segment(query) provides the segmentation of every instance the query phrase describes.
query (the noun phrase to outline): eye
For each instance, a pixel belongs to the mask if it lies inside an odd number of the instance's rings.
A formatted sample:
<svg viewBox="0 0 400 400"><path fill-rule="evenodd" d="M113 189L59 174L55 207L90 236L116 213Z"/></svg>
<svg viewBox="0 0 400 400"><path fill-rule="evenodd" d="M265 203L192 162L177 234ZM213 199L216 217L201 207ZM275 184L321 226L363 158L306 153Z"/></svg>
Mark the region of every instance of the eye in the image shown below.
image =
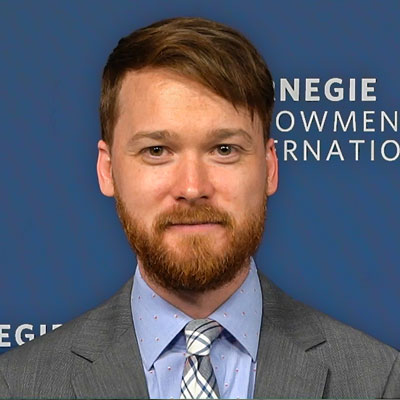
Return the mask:
<svg viewBox="0 0 400 400"><path fill-rule="evenodd" d="M164 152L164 148L161 146L153 146L146 149L151 156L156 157L160 157L163 153Z"/></svg>
<svg viewBox="0 0 400 400"><path fill-rule="evenodd" d="M232 154L233 149L231 145L222 144L222 145L217 146L216 151L217 149L218 154L222 155L223 156L227 156L231 154Z"/></svg>
<svg viewBox="0 0 400 400"><path fill-rule="evenodd" d="M240 160L242 152L241 147L237 145L229 144L220 144L215 146L212 150L211 154L212 154L215 161L220 163L231 164L236 162Z"/></svg>
<svg viewBox="0 0 400 400"><path fill-rule="evenodd" d="M140 151L141 156L144 162L154 165L158 165L163 164L171 160L172 154L169 148L165 146L159 145L151 146L144 148Z"/></svg>

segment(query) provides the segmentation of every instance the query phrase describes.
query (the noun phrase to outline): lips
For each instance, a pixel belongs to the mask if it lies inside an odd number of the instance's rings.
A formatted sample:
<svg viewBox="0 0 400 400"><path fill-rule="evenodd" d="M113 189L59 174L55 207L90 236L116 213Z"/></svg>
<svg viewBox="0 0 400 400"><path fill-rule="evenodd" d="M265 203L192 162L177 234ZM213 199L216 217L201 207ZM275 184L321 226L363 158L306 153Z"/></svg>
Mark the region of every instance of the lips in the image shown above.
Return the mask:
<svg viewBox="0 0 400 400"><path fill-rule="evenodd" d="M189 233L190 232L205 232L209 231L209 230L221 225L221 224L213 222L197 222L195 223L191 222L189 223L169 224L166 229L171 229L172 231L176 230Z"/></svg>
<svg viewBox="0 0 400 400"><path fill-rule="evenodd" d="M208 222L191 222L189 223L183 222L170 224L173 225L196 225L213 224L219 224L219 222L212 222L206 221Z"/></svg>

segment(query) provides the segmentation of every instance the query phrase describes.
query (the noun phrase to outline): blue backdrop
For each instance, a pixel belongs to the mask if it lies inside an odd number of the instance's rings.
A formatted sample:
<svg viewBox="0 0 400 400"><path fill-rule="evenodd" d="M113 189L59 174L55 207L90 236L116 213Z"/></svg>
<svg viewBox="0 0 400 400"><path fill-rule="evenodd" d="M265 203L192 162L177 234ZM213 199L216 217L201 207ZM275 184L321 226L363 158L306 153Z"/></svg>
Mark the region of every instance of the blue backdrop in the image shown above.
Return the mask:
<svg viewBox="0 0 400 400"><path fill-rule="evenodd" d="M54 324L64 323L111 296L132 273L136 264L115 214L113 200L103 197L98 190L95 166L99 134L98 105L101 72L109 53L121 37L142 26L163 18L178 16L202 16L228 24L243 32L265 56L278 86L280 78L300 79L300 101L278 99L275 114L283 110L290 111L296 120L294 128L285 134L274 125L273 136L277 139L280 162L280 188L269 202L269 212L264 240L256 258L259 267L289 294L400 349L399 233L400 219L400 157L390 162L381 157L380 146L386 140L398 140L398 132L389 126L381 133L379 114L384 109L394 122L394 112L399 109L400 78L399 73L400 3L396 1L247 1L101 1L2 1L0 5L1 79L0 112L1 141L0 174L1 189L0 204L0 353L17 344L15 335L23 341L48 329ZM331 77L354 78L359 86L361 78L376 78L374 102L361 102L357 88L355 101L331 102L325 98L322 84ZM301 150L305 139L314 144L318 138L321 142L321 160L303 161L303 154L298 152L298 161L284 159L283 140L295 140ZM344 118L354 109L357 117L357 132L333 132L332 114L339 109ZM303 125L300 112L329 113L325 127L321 133L313 126L308 133ZM320 102L304 101L305 78L320 78ZM326 154L334 138L343 144L344 162L337 155L326 161ZM376 127L376 132L366 132L362 123L363 110L376 111L375 121L367 125ZM360 160L356 161L348 139L366 139ZM376 140L377 158L371 162L369 142ZM396 148L393 142L387 146L387 157L395 158ZM280 123L287 128L291 119L283 118Z"/></svg>

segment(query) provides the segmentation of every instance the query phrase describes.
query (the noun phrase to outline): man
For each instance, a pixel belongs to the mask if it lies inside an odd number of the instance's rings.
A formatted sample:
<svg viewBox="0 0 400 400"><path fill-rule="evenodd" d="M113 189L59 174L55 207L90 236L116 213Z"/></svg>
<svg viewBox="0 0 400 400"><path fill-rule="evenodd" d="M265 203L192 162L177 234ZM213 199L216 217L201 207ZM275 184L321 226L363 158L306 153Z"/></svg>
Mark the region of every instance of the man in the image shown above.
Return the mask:
<svg viewBox="0 0 400 400"><path fill-rule="evenodd" d="M261 241L268 197L276 191L278 178L277 159L273 141L269 136L273 102L273 89L271 75L259 54L243 36L225 25L197 18L178 18L159 22L135 32L121 40L110 56L104 71L100 110L102 129L97 168L102 194L115 197L117 211L129 241L139 259L135 275L111 300L53 332L0 357L0 397L31 398L313 398L400 398L400 363L397 351L290 298L259 273L251 257Z"/></svg>

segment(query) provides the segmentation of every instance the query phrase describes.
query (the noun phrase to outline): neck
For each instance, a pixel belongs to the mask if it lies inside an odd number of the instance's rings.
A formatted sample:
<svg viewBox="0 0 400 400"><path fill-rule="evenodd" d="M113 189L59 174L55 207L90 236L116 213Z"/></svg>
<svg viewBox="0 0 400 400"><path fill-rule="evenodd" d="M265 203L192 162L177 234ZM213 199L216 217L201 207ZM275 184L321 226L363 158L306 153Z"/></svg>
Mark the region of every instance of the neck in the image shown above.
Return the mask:
<svg viewBox="0 0 400 400"><path fill-rule="evenodd" d="M248 274L250 266L249 261L246 261L246 265L239 272L230 282L216 289L198 293L186 290L174 291L164 288L149 278L141 265L140 260L138 264L143 279L152 290L158 295L184 313L194 319L199 319L206 318L222 305L242 284L246 278Z"/></svg>

